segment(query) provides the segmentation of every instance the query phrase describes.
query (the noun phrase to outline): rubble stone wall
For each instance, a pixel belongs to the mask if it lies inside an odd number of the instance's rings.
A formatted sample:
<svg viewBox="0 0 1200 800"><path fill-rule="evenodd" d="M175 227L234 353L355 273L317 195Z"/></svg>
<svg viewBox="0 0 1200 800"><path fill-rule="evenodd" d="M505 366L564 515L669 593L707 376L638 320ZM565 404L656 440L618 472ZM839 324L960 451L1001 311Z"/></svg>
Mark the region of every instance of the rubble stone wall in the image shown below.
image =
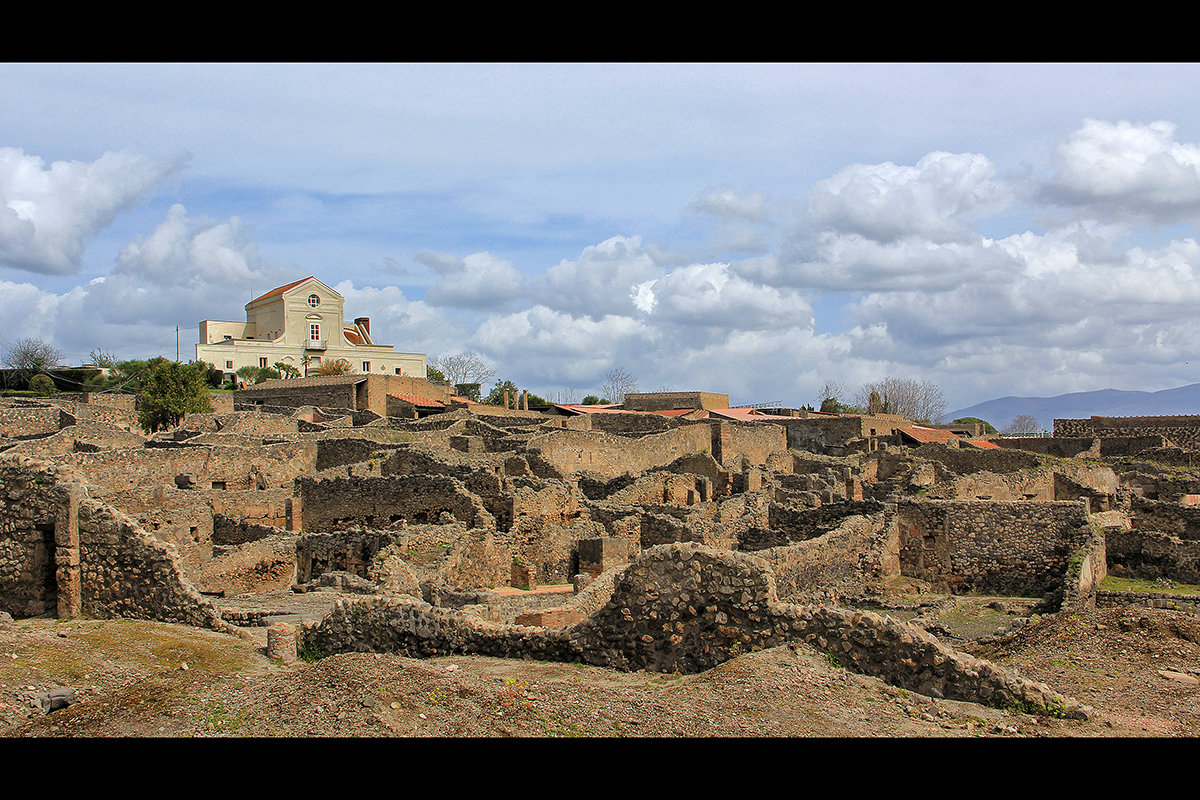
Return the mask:
<svg viewBox="0 0 1200 800"><path fill-rule="evenodd" d="M682 426L666 432L630 439L600 432L558 429L530 440L527 448L559 475L563 476L583 471L591 472L606 478L613 478L628 472L641 472L671 463L680 457L709 451L712 444L709 425L693 424Z"/></svg>
<svg viewBox="0 0 1200 800"><path fill-rule="evenodd" d="M414 523L437 523L445 511L469 527L496 527L495 518L487 510L478 496L466 489L462 482L450 476L414 474L384 477L361 476L321 479L301 477L296 480L296 491L302 502L303 514L302 530L309 532L344 529L355 526L383 528L402 520Z"/></svg>
<svg viewBox="0 0 1200 800"><path fill-rule="evenodd" d="M898 514L901 573L955 592L976 592L1030 596L1039 596L1062 590L1070 558L1087 540L1091 533L1085 504L1076 502L905 501L898 504Z"/></svg>
<svg viewBox="0 0 1200 800"><path fill-rule="evenodd" d="M1177 447L1192 450L1200 449L1200 415L1171 416L1108 417L1094 416L1088 419L1054 419L1054 437L1140 437L1159 436L1168 440Z"/></svg>
<svg viewBox="0 0 1200 800"><path fill-rule="evenodd" d="M742 653L787 644L807 644L826 654L831 666L842 666L924 694L1071 717L1086 713L1079 704L997 666L949 648L919 628L871 613L777 603L773 576L763 558L690 544L657 546L614 577L613 591L604 605L572 627L550 629L498 624L405 599L366 598L340 602L328 619L298 631L298 646L310 652L397 652L414 658L462 654L589 663L618 669L692 673L716 666Z"/></svg>
<svg viewBox="0 0 1200 800"><path fill-rule="evenodd" d="M82 475L88 483L106 492L114 492L156 485L172 486L180 476L185 476L197 488L239 490L290 486L295 477L315 472L317 443L311 442L287 442L251 448L216 446L153 448L134 448L74 454L64 457L63 463Z"/></svg>

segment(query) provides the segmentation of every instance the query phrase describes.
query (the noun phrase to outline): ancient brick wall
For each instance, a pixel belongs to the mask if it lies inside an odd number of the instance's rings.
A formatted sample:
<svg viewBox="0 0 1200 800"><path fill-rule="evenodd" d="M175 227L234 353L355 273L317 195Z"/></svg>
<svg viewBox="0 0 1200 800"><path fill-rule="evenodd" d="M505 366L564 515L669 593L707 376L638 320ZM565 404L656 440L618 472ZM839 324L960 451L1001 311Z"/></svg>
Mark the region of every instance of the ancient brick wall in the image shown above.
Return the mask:
<svg viewBox="0 0 1200 800"><path fill-rule="evenodd" d="M1070 559L1090 535L1086 509L1081 502L1059 502L907 501L898 504L901 573L954 592L975 592L1030 596L1039 596L1062 589Z"/></svg>
<svg viewBox="0 0 1200 800"><path fill-rule="evenodd" d="M105 492L115 492L155 485L182 485L180 481L198 488L234 489L274 488L289 486L295 477L315 471L317 443L296 441L249 448L221 446L188 446L164 448L137 448L73 454L64 457L63 462L84 477L87 482Z"/></svg>
<svg viewBox="0 0 1200 800"><path fill-rule="evenodd" d="M45 406L0 406L0 436L12 437L54 433L74 422L74 418L56 406L49 405Z"/></svg>
<svg viewBox="0 0 1200 800"><path fill-rule="evenodd" d="M1094 416L1088 419L1054 419L1054 437L1139 437L1162 436L1176 446L1191 450L1200 450L1200 415L1171 416L1112 417Z"/></svg>
<svg viewBox="0 0 1200 800"><path fill-rule="evenodd" d="M786 429L779 425L768 423L710 422L712 433L711 453L714 459L725 466L740 468L742 461L747 461L754 466L764 466L772 454L786 452L788 448L788 434Z"/></svg>
<svg viewBox="0 0 1200 800"><path fill-rule="evenodd" d="M1152 531L1174 536L1185 541L1200 541L1200 506L1184 506L1179 504L1133 498L1130 511L1132 527L1137 531Z"/></svg>
<svg viewBox="0 0 1200 800"><path fill-rule="evenodd" d="M1109 573L1116 577L1149 580L1164 578L1188 584L1200 584L1200 539L1183 540L1176 536L1152 530L1125 530L1117 528L1107 528L1105 532L1107 559Z"/></svg>
<svg viewBox="0 0 1200 800"><path fill-rule="evenodd" d="M681 457L708 451L712 444L709 425L696 424L683 426L660 434L651 434L634 440L594 431L555 430L530 440L528 447L531 456L541 461L560 477L584 470L610 479L628 472L640 472L668 464Z"/></svg>
<svg viewBox="0 0 1200 800"><path fill-rule="evenodd" d="M716 666L742 653L801 641L827 654L830 662L927 695L1073 717L1086 713L1078 703L996 665L953 650L919 628L868 612L849 612L827 606L805 606L777 603L773 576L763 558L688 544L655 547L615 576L608 601L572 627L549 629L497 624L411 600L376 598L342 601L323 622L298 630L298 646L321 652L396 652L413 658L462 654L589 663L618 669L692 673Z"/></svg>
<svg viewBox="0 0 1200 800"><path fill-rule="evenodd" d="M0 607L20 616L46 614L138 618L225 629L216 611L185 577L177 550L153 537L128 516L99 501L86 498L78 485L66 482L79 477L49 463L21 457L0 457Z"/></svg>
<svg viewBox="0 0 1200 800"><path fill-rule="evenodd" d="M798 509L792 506L773 502L768 505L768 529L750 529L739 535L739 550L754 551L793 544L822 536L837 528L849 517L877 514L883 512L884 504L876 501L865 501L857 502L847 501L806 509Z"/></svg>
<svg viewBox="0 0 1200 800"><path fill-rule="evenodd" d="M303 507L303 530L307 532L342 529L357 526L372 528L384 528L401 520L413 523L437 523L444 512L470 527L496 527L495 519L487 510L478 496L466 489L462 482L450 476L413 474L385 477L357 477L318 479L302 476L296 480L296 490Z"/></svg>

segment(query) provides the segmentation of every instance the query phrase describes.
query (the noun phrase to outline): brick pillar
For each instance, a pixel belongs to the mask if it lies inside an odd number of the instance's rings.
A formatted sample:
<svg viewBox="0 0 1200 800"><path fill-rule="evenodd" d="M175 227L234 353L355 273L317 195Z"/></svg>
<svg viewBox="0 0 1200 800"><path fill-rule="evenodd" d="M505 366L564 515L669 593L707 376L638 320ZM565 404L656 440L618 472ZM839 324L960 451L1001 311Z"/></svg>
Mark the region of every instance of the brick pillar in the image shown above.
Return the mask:
<svg viewBox="0 0 1200 800"><path fill-rule="evenodd" d="M298 532L302 532L302 502L301 497L297 495L290 498L285 501L285 510L287 517L287 529L291 531Z"/></svg>
<svg viewBox="0 0 1200 800"><path fill-rule="evenodd" d="M712 423L711 438L711 453L713 458L720 464L724 464L724 452L727 448L730 437L730 428L729 423L725 422Z"/></svg>
<svg viewBox="0 0 1200 800"><path fill-rule="evenodd" d="M68 484L61 495L55 522L55 557L57 605L56 615L60 618L72 618L82 614L82 587L78 517L79 506L84 496L82 488L79 484Z"/></svg>

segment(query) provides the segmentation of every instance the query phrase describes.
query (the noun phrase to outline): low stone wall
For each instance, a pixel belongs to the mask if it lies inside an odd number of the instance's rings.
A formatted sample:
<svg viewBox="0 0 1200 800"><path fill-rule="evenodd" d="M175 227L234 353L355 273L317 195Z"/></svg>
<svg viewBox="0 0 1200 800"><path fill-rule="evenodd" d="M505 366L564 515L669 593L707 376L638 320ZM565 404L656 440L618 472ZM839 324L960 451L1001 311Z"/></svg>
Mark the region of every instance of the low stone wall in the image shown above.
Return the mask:
<svg viewBox="0 0 1200 800"><path fill-rule="evenodd" d="M1135 606L1184 611L1194 614L1200 614L1200 597L1193 594L1175 594L1164 592L1123 592L1107 590L1100 590L1096 596L1096 607L1116 607Z"/></svg>
<svg viewBox="0 0 1200 800"><path fill-rule="evenodd" d="M842 666L930 696L977 702L1058 716L1084 717L1088 710L1042 684L1030 682L998 666L951 649L917 627L868 612L851 612L830 607L778 604L773 577L765 561L756 557L689 544L655 547L617 575L609 601L578 624L564 628L531 628L496 624L413 601L381 598L341 601L329 618L298 631L298 647L310 653L387 651L418 657L463 654L589 663L616 669L695 672L715 666L745 652L792 643L805 643L826 653L832 665Z"/></svg>

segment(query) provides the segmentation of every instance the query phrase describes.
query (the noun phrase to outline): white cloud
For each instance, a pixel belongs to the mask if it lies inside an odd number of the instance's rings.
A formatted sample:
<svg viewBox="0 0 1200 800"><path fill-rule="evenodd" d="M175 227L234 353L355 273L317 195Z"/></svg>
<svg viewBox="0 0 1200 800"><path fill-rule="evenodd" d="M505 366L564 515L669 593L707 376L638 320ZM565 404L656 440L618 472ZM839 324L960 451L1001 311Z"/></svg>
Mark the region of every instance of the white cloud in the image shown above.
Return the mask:
<svg viewBox="0 0 1200 800"><path fill-rule="evenodd" d="M575 261L564 260L547 270L540 283L539 302L548 307L577 314L600 316L611 314L630 315L639 310L633 298L639 286L664 275L661 256L643 244L640 236L614 236L597 245L586 247Z"/></svg>
<svg viewBox="0 0 1200 800"><path fill-rule="evenodd" d="M718 327L724 330L765 330L795 327L812 327L812 310L807 301L794 290L777 288L754 283L733 271L727 263L707 264L695 264L677 268L658 280L645 282L636 287L635 304L657 324Z"/></svg>
<svg viewBox="0 0 1200 800"><path fill-rule="evenodd" d="M163 161L125 152L109 152L90 164L74 161L57 161L46 168L41 158L14 147L0 147L0 262L18 269L47 274L69 274L77 271L86 240L110 224L120 212L144 202L154 187L182 166L187 157L181 156Z"/></svg>
<svg viewBox="0 0 1200 800"><path fill-rule="evenodd" d="M1148 219L1163 223L1195 218L1200 211L1200 145L1175 141L1176 126L1172 122L1158 121L1145 125L1136 125L1127 121L1115 123L1088 119L1055 150L1055 173L1043 191L1043 198L1066 205L1081 206L1093 213L1117 218Z"/></svg>
<svg viewBox="0 0 1200 800"><path fill-rule="evenodd" d="M434 270L438 275L436 282L425 294L425 301L433 305L485 310L498 310L507 307L524 289L524 278L509 262L484 252L476 253L462 258L425 251L417 255L417 260Z"/></svg>
<svg viewBox="0 0 1200 800"><path fill-rule="evenodd" d="M844 234L857 234L884 244L913 234L940 243L962 241L969 236L968 224L973 216L998 210L1011 202L1010 189L994 179L996 169L984 155L932 152L919 160L915 166L902 166L889 162L871 165L854 165L815 185L808 195L808 210L814 228Z"/></svg>

